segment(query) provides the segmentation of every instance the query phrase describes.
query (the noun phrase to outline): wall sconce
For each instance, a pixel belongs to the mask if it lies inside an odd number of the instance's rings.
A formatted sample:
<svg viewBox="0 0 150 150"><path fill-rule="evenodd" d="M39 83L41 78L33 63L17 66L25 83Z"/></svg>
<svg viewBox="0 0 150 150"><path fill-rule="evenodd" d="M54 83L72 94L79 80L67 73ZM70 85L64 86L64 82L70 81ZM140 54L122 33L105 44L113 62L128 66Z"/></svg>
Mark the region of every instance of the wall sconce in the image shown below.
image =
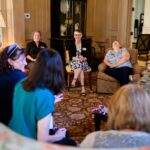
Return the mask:
<svg viewBox="0 0 150 150"><path fill-rule="evenodd" d="M6 27L6 25L3 17L1 11L0 13L0 48L2 45L2 27Z"/></svg>

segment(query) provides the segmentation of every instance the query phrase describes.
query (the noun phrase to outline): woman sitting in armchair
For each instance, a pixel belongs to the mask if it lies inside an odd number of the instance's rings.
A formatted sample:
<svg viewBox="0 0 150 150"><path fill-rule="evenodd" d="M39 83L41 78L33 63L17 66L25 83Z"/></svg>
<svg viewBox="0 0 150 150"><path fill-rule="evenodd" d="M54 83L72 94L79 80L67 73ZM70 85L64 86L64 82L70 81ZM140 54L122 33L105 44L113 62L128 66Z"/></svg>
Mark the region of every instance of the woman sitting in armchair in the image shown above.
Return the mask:
<svg viewBox="0 0 150 150"><path fill-rule="evenodd" d="M113 77L119 81L121 86L129 83L129 75L133 74L132 73L132 65L129 59L130 59L130 55L126 48L121 48L120 43L118 41L114 41L112 44L112 50L109 50L106 54L104 59L104 63L108 66L107 67L105 71L105 73Z"/></svg>

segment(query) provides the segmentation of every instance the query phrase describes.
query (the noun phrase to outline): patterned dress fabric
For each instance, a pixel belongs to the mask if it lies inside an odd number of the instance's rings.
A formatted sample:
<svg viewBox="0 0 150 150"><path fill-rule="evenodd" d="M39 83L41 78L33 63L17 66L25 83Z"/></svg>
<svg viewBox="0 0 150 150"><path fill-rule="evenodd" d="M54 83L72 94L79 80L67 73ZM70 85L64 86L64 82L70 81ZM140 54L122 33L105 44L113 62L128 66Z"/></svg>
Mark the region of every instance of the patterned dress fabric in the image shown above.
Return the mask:
<svg viewBox="0 0 150 150"><path fill-rule="evenodd" d="M82 61L82 62L78 60L79 61L75 60L71 60L70 62L70 66L72 70L72 71L78 68L80 68L84 71L86 71L91 68L89 66L87 60ZM76 53L76 57L82 56L81 55L81 50L77 50Z"/></svg>

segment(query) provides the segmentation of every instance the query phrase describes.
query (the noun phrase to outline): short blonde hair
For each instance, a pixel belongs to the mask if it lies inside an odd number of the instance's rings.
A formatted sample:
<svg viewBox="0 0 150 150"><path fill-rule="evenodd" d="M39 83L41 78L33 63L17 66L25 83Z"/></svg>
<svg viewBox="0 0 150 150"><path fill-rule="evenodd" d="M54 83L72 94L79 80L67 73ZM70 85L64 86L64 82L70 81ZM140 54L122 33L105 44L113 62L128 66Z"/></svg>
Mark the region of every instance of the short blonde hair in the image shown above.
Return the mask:
<svg viewBox="0 0 150 150"><path fill-rule="evenodd" d="M150 97L146 90L145 90L141 87L139 85L129 84L120 88L112 97L110 101L109 107L108 118L108 128L111 129L115 130L130 129L141 131L143 131L150 132L150 116L149 118L150 112Z"/></svg>

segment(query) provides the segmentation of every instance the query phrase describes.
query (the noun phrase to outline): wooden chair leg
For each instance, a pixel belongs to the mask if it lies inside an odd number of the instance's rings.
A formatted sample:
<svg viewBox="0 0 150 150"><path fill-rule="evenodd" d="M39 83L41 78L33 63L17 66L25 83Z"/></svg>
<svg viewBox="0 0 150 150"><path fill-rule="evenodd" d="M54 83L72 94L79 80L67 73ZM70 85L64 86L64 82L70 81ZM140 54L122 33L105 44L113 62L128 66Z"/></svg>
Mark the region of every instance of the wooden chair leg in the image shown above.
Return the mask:
<svg viewBox="0 0 150 150"><path fill-rule="evenodd" d="M89 78L90 90L92 90L92 86L91 77L92 72L89 72Z"/></svg>
<svg viewBox="0 0 150 150"><path fill-rule="evenodd" d="M70 89L70 73L68 73L67 76L67 80L68 92Z"/></svg>

